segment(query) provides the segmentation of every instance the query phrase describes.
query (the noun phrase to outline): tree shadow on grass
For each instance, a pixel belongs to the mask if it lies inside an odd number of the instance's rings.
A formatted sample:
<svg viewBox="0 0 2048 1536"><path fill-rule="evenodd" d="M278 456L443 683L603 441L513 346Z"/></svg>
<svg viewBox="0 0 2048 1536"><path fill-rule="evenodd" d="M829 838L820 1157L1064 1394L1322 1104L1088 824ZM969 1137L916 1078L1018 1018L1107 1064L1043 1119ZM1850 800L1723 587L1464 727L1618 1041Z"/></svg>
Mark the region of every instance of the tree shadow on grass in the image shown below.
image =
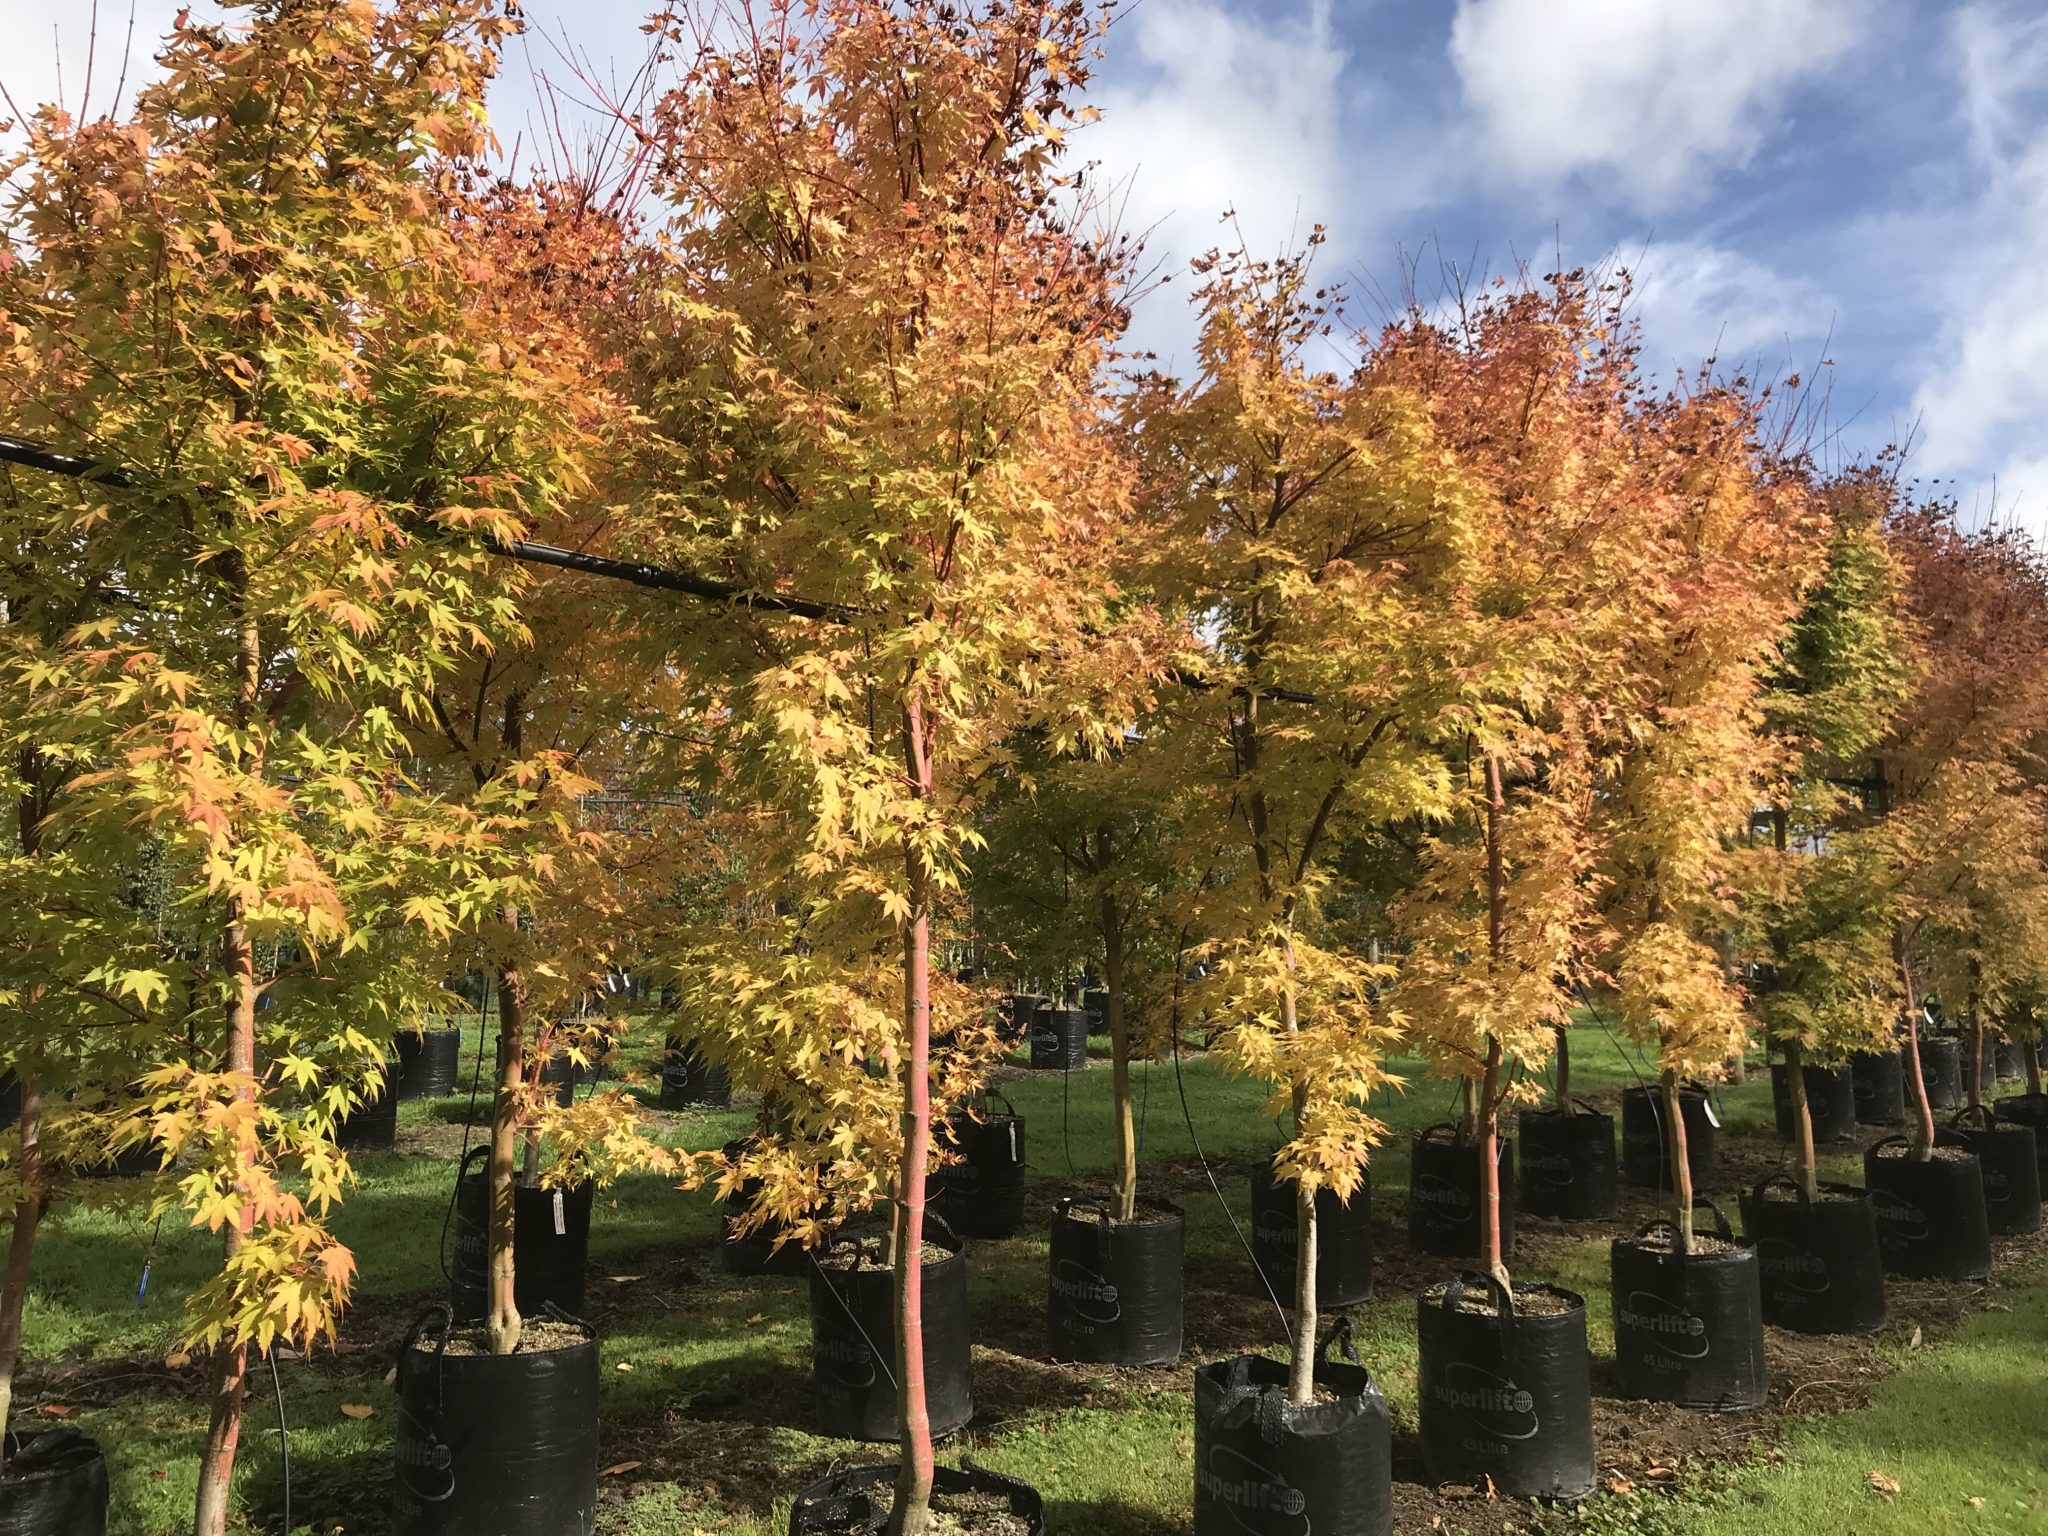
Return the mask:
<svg viewBox="0 0 2048 1536"><path fill-rule="evenodd" d="M1092 1536L1185 1536L1185 1524L1158 1513L1114 1500L1068 1500L1052 1499L1045 1504L1047 1530L1058 1532L1088 1533Z"/></svg>

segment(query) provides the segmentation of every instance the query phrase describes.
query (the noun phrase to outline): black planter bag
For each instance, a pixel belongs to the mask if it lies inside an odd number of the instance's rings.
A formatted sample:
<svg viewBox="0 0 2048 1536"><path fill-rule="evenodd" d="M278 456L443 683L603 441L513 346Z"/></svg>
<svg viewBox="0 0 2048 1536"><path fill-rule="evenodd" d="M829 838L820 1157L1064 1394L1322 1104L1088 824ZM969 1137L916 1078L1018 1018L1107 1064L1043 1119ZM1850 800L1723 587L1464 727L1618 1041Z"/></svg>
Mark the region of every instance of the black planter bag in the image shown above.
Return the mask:
<svg viewBox="0 0 2048 1536"><path fill-rule="evenodd" d="M1371 1298L1373 1245L1370 1170L1366 1169L1348 1204L1327 1187L1316 1192L1318 1246L1316 1284L1318 1306L1325 1308L1355 1305ZM1293 1306L1298 1233L1297 1193L1293 1181L1275 1182L1270 1158L1253 1170L1251 1185L1251 1248L1261 1287L1275 1296L1283 1307Z"/></svg>
<svg viewBox="0 0 2048 1536"><path fill-rule="evenodd" d="M1048 1351L1054 1360L1130 1366L1172 1364L1180 1356L1183 1334L1185 1219L1181 1207L1162 1201L1140 1201L1132 1222L1113 1222L1108 1203L1065 1197L1058 1202L1051 1220L1047 1317Z"/></svg>
<svg viewBox="0 0 2048 1536"><path fill-rule="evenodd" d="M446 1307L434 1307L415 1324L401 1347L398 1360L394 1536L590 1536L596 1523L600 1379L598 1339L585 1323L586 1340L569 1348L499 1356L445 1354L450 1323ZM438 1324L438 1343L431 1352L414 1346L432 1324Z"/></svg>
<svg viewBox="0 0 2048 1536"><path fill-rule="evenodd" d="M1390 1414L1383 1394L1359 1361L1345 1318L1321 1340L1314 1368L1316 1384L1334 1398L1302 1407L1287 1403L1288 1366L1262 1356L1246 1355L1204 1366L1195 1371L1195 1478L1193 1536L1390 1536L1393 1530ZM1345 1362L1329 1359L1331 1342L1341 1339Z"/></svg>
<svg viewBox="0 0 2048 1536"><path fill-rule="evenodd" d="M796 1276L809 1274L808 1252L795 1241L776 1241L784 1228L774 1218L742 1234L741 1223L761 1193L760 1181L748 1178L730 1196L719 1200L722 1262L729 1273L745 1276L775 1275ZM749 1147L750 1139L744 1138L725 1144L723 1151L728 1159L736 1157Z"/></svg>
<svg viewBox="0 0 2048 1536"><path fill-rule="evenodd" d="M898 1438L894 1277L890 1271L854 1269L836 1272L814 1262L810 1267L814 1417L817 1433L834 1438L888 1442ZM927 1243L952 1249L945 1259L923 1265L923 1334L927 1402L932 1435L941 1437L963 1427L971 1417L971 1347L966 1266L958 1241L927 1230Z"/></svg>
<svg viewBox="0 0 2048 1536"><path fill-rule="evenodd" d="M603 1078L603 1065L594 1062L588 1066L579 1066L565 1051L555 1055L542 1068L539 1080L540 1085L553 1087L556 1101L560 1107L571 1107L579 1090L592 1087Z"/></svg>
<svg viewBox="0 0 2048 1536"><path fill-rule="evenodd" d="M1928 1104L1931 1109L1949 1109L1961 1106L1964 1100L1962 1084L1963 1058L1961 1042L1953 1036L1922 1035L1919 1040L1919 1055Z"/></svg>
<svg viewBox="0 0 2048 1536"><path fill-rule="evenodd" d="M894 1465L847 1470L813 1484L800 1492L791 1508L788 1536L877 1536L887 1524L898 1470ZM1045 1536L1042 1496L1027 1483L977 1467L963 1458L961 1470L941 1466L934 1470L933 1493L938 1496L969 1494L1007 1498L1008 1512L1025 1524L1025 1536Z"/></svg>
<svg viewBox="0 0 2048 1536"><path fill-rule="evenodd" d="M1084 1010L1041 1006L1035 1013L1030 1042L1030 1068L1035 1071L1077 1071L1087 1067L1087 1016Z"/></svg>
<svg viewBox="0 0 2048 1536"><path fill-rule="evenodd" d="M1991 1250L1981 1168L1974 1154L1959 1160L1936 1158L1924 1164L1911 1159L1909 1138L1899 1135L1879 1141L1865 1152L1865 1174L1876 1217L1885 1272L1913 1278L1979 1280L1989 1277ZM1936 1146L1958 1146L1952 1132L1937 1132Z"/></svg>
<svg viewBox="0 0 2048 1536"><path fill-rule="evenodd" d="M1988 1231L1996 1235L2025 1235L2040 1227L2042 1199L2037 1132L2031 1127L1993 1118L1986 1111L1973 1125L1960 1116L1950 1124L1954 1134L1978 1157L1982 1179Z"/></svg>
<svg viewBox="0 0 2048 1536"><path fill-rule="evenodd" d="M108 1471L99 1444L74 1429L62 1428L38 1432L7 1434L6 1476L0 1478L0 1536L106 1536L109 1495Z"/></svg>
<svg viewBox="0 0 2048 1536"><path fill-rule="evenodd" d="M1807 1201L1795 1180L1780 1174L1765 1178L1740 1199L1745 1235L1757 1246L1764 1322L1806 1334L1870 1334L1882 1329L1886 1319L1886 1304L1875 1214L1868 1192L1846 1184L1822 1183L1821 1191L1836 1198ZM1768 1198L1772 1190L1788 1191L1793 1200Z"/></svg>
<svg viewBox="0 0 2048 1536"><path fill-rule="evenodd" d="M1428 1289L1418 1300L1418 1426L1430 1482L1476 1485L1483 1476L1507 1497L1577 1500L1592 1490L1597 1469L1593 1444L1591 1369L1583 1298L1563 1289L1525 1281L1514 1286L1517 1295L1541 1291L1567 1300L1571 1310L1551 1317L1511 1313L1505 1289L1488 1276L1472 1275ZM1457 1310L1458 1299L1470 1292L1488 1293L1497 1311L1491 1316Z"/></svg>
<svg viewBox="0 0 2048 1536"><path fill-rule="evenodd" d="M1460 1141L1457 1126L1445 1122L1419 1131L1411 1142L1411 1175L1407 1209L1408 1239L1415 1252L1439 1256L1478 1258L1481 1254L1480 1147ZM1512 1256L1515 1238L1515 1153L1512 1139L1501 1135L1496 1141L1502 1253Z"/></svg>
<svg viewBox="0 0 2048 1536"><path fill-rule="evenodd" d="M1104 989L1090 988L1081 994L1081 1007L1086 1019L1086 1028L1090 1035L1103 1035L1109 1031L1109 993Z"/></svg>
<svg viewBox="0 0 2048 1536"><path fill-rule="evenodd" d="M1617 1201L1618 1168L1613 1117L1582 1106L1576 1110L1526 1109L1520 1112L1516 1138L1519 1163L1518 1206L1523 1214L1566 1220L1595 1220L1613 1217Z"/></svg>
<svg viewBox="0 0 2048 1536"><path fill-rule="evenodd" d="M389 1150L395 1146L398 1095L388 1077L374 1097L354 1107L335 1122L334 1139L337 1146L351 1150Z"/></svg>
<svg viewBox="0 0 2048 1536"><path fill-rule="evenodd" d="M2024 1063L2022 1050L2016 1042L2000 1038L1995 1045L1995 1076L2000 1082L2017 1081L2024 1078Z"/></svg>
<svg viewBox="0 0 2048 1536"><path fill-rule="evenodd" d="M585 1293L590 1220L594 1202L594 1186L588 1181L571 1190L552 1190L521 1185L514 1192L515 1303L523 1314L540 1315L550 1306L572 1315L581 1309ZM489 1147L478 1147L465 1156L457 1186L453 1255L450 1267L450 1306L456 1324L480 1322L488 1311L489 1170L471 1165L489 1156Z"/></svg>
<svg viewBox="0 0 2048 1536"><path fill-rule="evenodd" d="M1666 1157L1661 1091L1652 1085L1624 1088L1622 1098L1621 1162L1624 1177L1634 1186L1663 1190L1673 1188ZM1687 1137L1687 1161L1695 1194L1713 1189L1715 1180L1716 1123L1705 1090L1694 1087L1680 1088L1680 1109Z"/></svg>
<svg viewBox="0 0 2048 1536"><path fill-rule="evenodd" d="M671 1110L695 1107L723 1108L731 1103L730 1075L724 1066L705 1062L695 1050L685 1045L671 1043L666 1047L660 1085L659 1106Z"/></svg>
<svg viewBox="0 0 2048 1536"><path fill-rule="evenodd" d="M1880 1053L1859 1053L1852 1058L1851 1066L1854 1088L1856 1117L1859 1125L1894 1125L1903 1123L1906 1117L1906 1090L1902 1051L1896 1050Z"/></svg>
<svg viewBox="0 0 2048 1536"><path fill-rule="evenodd" d="M1846 1142L1858 1139L1858 1127L1855 1074L1851 1067L1825 1068L1807 1064L1802 1069L1813 1135L1817 1142ZM1795 1138L1787 1072L1784 1063L1773 1061L1770 1066L1774 1110L1778 1135L1789 1142Z"/></svg>
<svg viewBox="0 0 2048 1536"><path fill-rule="evenodd" d="M461 1034L458 1028L402 1032L397 1040L398 1054L397 1098L411 1100L451 1096L459 1087Z"/></svg>
<svg viewBox="0 0 2048 1536"><path fill-rule="evenodd" d="M999 1240L1015 1236L1024 1224L1026 1159L1025 1122L1002 1094L989 1094L988 1099L1001 1101L1005 1113L957 1117L940 1133L962 1159L931 1170L928 1179L928 1203L962 1237Z"/></svg>
<svg viewBox="0 0 2048 1536"><path fill-rule="evenodd" d="M2029 1126L2035 1130L2039 1176L2042 1188L2048 1191L2048 1094L2038 1095L2021 1094L1996 1100L1993 1112L1999 1121Z"/></svg>
<svg viewBox="0 0 2048 1536"><path fill-rule="evenodd" d="M17 1076L11 1068L0 1073L0 1129L12 1127L19 1119L21 1107L21 1085Z"/></svg>
<svg viewBox="0 0 2048 1536"><path fill-rule="evenodd" d="M1010 995L1007 1022L1002 1032L1004 1038L1013 1041L1026 1040L1032 1031L1037 1012L1040 1008L1049 1006L1046 1000L1033 994L1018 993Z"/></svg>
<svg viewBox="0 0 2048 1536"><path fill-rule="evenodd" d="M1745 1411L1762 1405L1768 1398L1758 1255L1753 1246L1742 1245L1715 1252L1675 1252L1676 1231L1671 1223L1658 1220L1639 1229L1633 1238L1613 1240L1610 1255L1617 1374L1620 1396L1722 1412ZM1709 1203L1718 1236L1732 1243L1734 1237L1723 1214ZM1673 1244L1673 1252L1646 1245L1643 1240L1661 1232Z"/></svg>

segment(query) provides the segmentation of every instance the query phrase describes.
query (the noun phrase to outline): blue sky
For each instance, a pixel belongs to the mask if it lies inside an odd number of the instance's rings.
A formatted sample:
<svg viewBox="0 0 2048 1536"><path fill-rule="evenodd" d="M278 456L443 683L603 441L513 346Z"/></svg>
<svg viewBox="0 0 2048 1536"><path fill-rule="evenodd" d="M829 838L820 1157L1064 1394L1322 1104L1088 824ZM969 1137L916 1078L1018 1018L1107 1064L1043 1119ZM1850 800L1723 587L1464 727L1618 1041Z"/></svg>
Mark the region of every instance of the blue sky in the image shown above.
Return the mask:
<svg viewBox="0 0 2048 1536"><path fill-rule="evenodd" d="M1218 214L1231 206L1253 248L1275 248L1320 222L1330 229L1325 272L1350 279L1360 321L1375 320L1413 284L1430 301L1450 263L1470 277L1617 259L1637 274L1648 362L1667 371L1716 351L1725 364L1812 375L1825 358L1837 458L1913 435L1913 472L1945 483L1977 516L1996 510L2048 532L2048 3L2020 0L1139 0L1115 25L1094 96L1104 121L1072 139L1125 200L1125 225L1153 229L1152 254L1168 272L1222 237ZM645 50L638 24L653 0L524 0L538 33L512 55L494 111L506 139L534 123L537 73L567 78L556 42L572 43L598 71L630 72ZM18 99L55 97L59 54L73 104L82 75L92 0L0 0L0 77ZM1164 353L1186 352L1185 278L1147 300L1139 335ZM99 103L109 96L130 9L128 0L100 0ZM130 90L181 0L136 0Z"/></svg>

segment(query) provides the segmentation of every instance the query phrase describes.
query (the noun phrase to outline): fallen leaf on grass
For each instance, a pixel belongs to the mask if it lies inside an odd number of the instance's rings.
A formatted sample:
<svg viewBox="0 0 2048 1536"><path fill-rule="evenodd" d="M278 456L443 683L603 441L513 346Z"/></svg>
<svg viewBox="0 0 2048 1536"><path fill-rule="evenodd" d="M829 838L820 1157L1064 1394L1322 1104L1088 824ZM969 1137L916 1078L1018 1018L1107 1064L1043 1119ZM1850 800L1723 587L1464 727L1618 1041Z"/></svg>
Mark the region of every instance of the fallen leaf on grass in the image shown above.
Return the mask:
<svg viewBox="0 0 2048 1536"><path fill-rule="evenodd" d="M1617 1472L1610 1472L1605 1479L1605 1485L1609 1493L1616 1495L1623 1495L1629 1493L1633 1490L1633 1484L1624 1476Z"/></svg>
<svg viewBox="0 0 2048 1536"><path fill-rule="evenodd" d="M764 1324L767 1320L766 1315L757 1313L747 1319L749 1326Z"/></svg>
<svg viewBox="0 0 2048 1536"><path fill-rule="evenodd" d="M1965 1502L1974 1510L1980 1510L1985 1506L1986 1500L1981 1496L1967 1496Z"/></svg>
<svg viewBox="0 0 2048 1536"><path fill-rule="evenodd" d="M166 1357L164 1363L167 1369L180 1370L188 1366L191 1361L190 1353L183 1351L175 1351Z"/></svg>
<svg viewBox="0 0 2048 1536"><path fill-rule="evenodd" d="M1908 1343L1909 1349L1920 1349L1923 1344L1923 1332L1920 1326L1916 1325L1913 1330Z"/></svg>
<svg viewBox="0 0 2048 1536"><path fill-rule="evenodd" d="M621 1361L616 1364L615 1369L621 1372L632 1372L635 1368L633 1364L629 1361Z"/></svg>
<svg viewBox="0 0 2048 1536"><path fill-rule="evenodd" d="M58 1418L65 1418L70 1416L74 1413L74 1409L68 1405L53 1403L43 1405L40 1411L45 1415Z"/></svg>
<svg viewBox="0 0 2048 1536"><path fill-rule="evenodd" d="M356 1403L343 1403L340 1407L341 1414L351 1419L358 1420L367 1419L373 1415L374 1409L371 1405Z"/></svg>
<svg viewBox="0 0 2048 1536"><path fill-rule="evenodd" d="M1866 1482L1871 1491L1884 1501L1889 1502L1900 1492L1900 1485L1896 1479L1878 1469L1871 1469L1866 1472Z"/></svg>
<svg viewBox="0 0 2048 1536"><path fill-rule="evenodd" d="M607 1277L612 1284L621 1285L638 1281L643 1277L639 1275L615 1275Z"/></svg>
<svg viewBox="0 0 2048 1536"><path fill-rule="evenodd" d="M602 1477L618 1476L638 1469L642 1466L642 1462L637 1460L629 1460L603 1468L598 1475Z"/></svg>

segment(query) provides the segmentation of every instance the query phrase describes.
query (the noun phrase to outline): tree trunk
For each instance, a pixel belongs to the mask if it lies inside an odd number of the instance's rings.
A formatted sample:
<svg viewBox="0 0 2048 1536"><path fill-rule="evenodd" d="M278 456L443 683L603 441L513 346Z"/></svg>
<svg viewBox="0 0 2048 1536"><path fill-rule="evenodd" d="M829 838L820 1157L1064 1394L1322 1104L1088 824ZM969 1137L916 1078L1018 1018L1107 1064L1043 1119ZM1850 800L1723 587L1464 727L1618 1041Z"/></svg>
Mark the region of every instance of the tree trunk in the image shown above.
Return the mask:
<svg viewBox="0 0 2048 1536"><path fill-rule="evenodd" d="M1904 1053L1915 1114L1912 1147L1914 1159L1931 1161L1935 1136L1935 1123L1919 1052L1919 1008L1909 960L1909 945L1903 927L1894 927L1894 954L1902 985L1905 1032Z"/></svg>
<svg viewBox="0 0 2048 1536"><path fill-rule="evenodd" d="M1794 1139L1796 1163L1795 1175L1800 1188L1809 1202L1817 1197L1817 1158L1809 1103L1803 1076L1804 1064L1803 1043L1795 1037L1788 1037L1783 1043L1788 1099Z"/></svg>
<svg viewBox="0 0 2048 1536"><path fill-rule="evenodd" d="M1482 1256L1489 1274L1504 1287L1511 1285L1502 1250L1498 1146L1500 1105L1502 1096L1502 1050L1498 1036L1487 1035L1484 1070L1476 1096L1482 1227ZM1488 898L1489 969L1496 987L1505 954L1506 894L1503 839L1504 792L1499 757L1489 752L1485 758L1486 807L1485 826ZM1468 1095L1472 1092L1471 1078L1466 1079Z"/></svg>
<svg viewBox="0 0 2048 1536"><path fill-rule="evenodd" d="M1135 1126L1130 1080L1130 1043L1125 1011L1123 935L1121 916L1116 897L1105 885L1101 897L1101 918L1104 941L1108 1024L1112 1045L1112 1085L1117 1157L1115 1192L1116 1220L1129 1223L1135 1216L1138 1174ZM1106 866L1110 858L1110 840L1107 828L1099 830L1100 865Z"/></svg>
<svg viewBox="0 0 2048 1536"><path fill-rule="evenodd" d="M1570 1057L1569 1030L1561 1025L1554 1031L1555 1045L1555 1074L1554 1103L1556 1108L1567 1114L1571 1112L1570 1089Z"/></svg>
<svg viewBox="0 0 2048 1536"><path fill-rule="evenodd" d="M523 1070L526 1001L523 975L516 962L500 964L498 979L500 1024L488 1170L489 1220L486 1285L487 1330L493 1355L509 1355L516 1350L524 1325L516 1303L515 1237L518 1178L516 1163ZM515 943L519 919L517 905L506 904L499 917Z"/></svg>
<svg viewBox="0 0 2048 1536"><path fill-rule="evenodd" d="M217 1346L213 1397L207 1443L202 1461L195 1508L194 1536L224 1536L246 1387L249 1347L245 1341ZM236 991L228 1013L227 1069L236 1076L234 1098L245 1105L255 1100L254 1043L256 984L253 949L240 898L230 899L224 938L224 964ZM250 1215L245 1209L226 1227L225 1257L233 1259L250 1228Z"/></svg>
<svg viewBox="0 0 2048 1536"><path fill-rule="evenodd" d="M1317 1285L1319 1238L1315 1193L1305 1180L1296 1179L1297 1228L1298 1235L1295 1286L1296 1321L1289 1380L1289 1402L1299 1406L1311 1404L1314 1393L1315 1342L1319 1328ZM1282 1026L1287 1035L1298 1034L1299 1024L1292 979L1295 957L1290 933L1283 934L1285 968L1288 974L1281 998ZM1308 1109L1307 1085L1297 1079L1291 1087L1295 1133L1298 1137Z"/></svg>
<svg viewBox="0 0 2048 1536"><path fill-rule="evenodd" d="M930 969L931 881L923 858L908 833L903 840L909 917L904 928L904 1007L908 1054L904 1066L902 1129L904 1148L898 1179L902 1237L895 1260L897 1302L896 1349L901 1456L887 1536L925 1536L931 1525L930 1507L935 1461L927 1401L922 1331L922 1258L927 1166L930 1144ZM932 796L932 759L921 695L913 684L906 697L905 753L914 799L928 806Z"/></svg>
<svg viewBox="0 0 2048 1536"><path fill-rule="evenodd" d="M18 1175L22 1193L12 1215L12 1228L3 1281L0 1285L0 1472L5 1469L5 1434L10 1422L13 1382L19 1358L23 1315L34 1247L43 1212L40 1135L43 1092L40 1081L24 1072L18 1074L20 1093Z"/></svg>
<svg viewBox="0 0 2048 1536"><path fill-rule="evenodd" d="M2038 1038L2030 1034L2023 1039L2022 1048L2026 1078L2026 1091L2029 1096L2038 1097L2043 1094L2043 1082Z"/></svg>
<svg viewBox="0 0 2048 1536"><path fill-rule="evenodd" d="M244 1340L217 1347L213 1400L195 1502L194 1536L225 1536L246 1386L249 1348ZM225 1066L234 1079L233 1096L240 1106L255 1102L255 1026L257 991L254 947L242 898L230 897L227 903L222 934L222 969L233 990L226 1023ZM235 723L242 742L247 743L262 687L261 633L247 614L248 578L246 558L233 550L224 564L239 623ZM225 1260L234 1259L252 1225L252 1213L244 1206L227 1225L224 1240ZM245 744L237 765L245 772L260 771L260 762Z"/></svg>
<svg viewBox="0 0 2048 1536"><path fill-rule="evenodd" d="M1690 1253L1693 1246L1693 1189L1689 1163L1689 1147L1680 1098L1678 1075L1675 1069L1666 1068L1660 1076L1660 1095L1664 1113L1667 1156L1671 1173L1674 1224L1678 1233L1678 1245L1680 1253Z"/></svg>

